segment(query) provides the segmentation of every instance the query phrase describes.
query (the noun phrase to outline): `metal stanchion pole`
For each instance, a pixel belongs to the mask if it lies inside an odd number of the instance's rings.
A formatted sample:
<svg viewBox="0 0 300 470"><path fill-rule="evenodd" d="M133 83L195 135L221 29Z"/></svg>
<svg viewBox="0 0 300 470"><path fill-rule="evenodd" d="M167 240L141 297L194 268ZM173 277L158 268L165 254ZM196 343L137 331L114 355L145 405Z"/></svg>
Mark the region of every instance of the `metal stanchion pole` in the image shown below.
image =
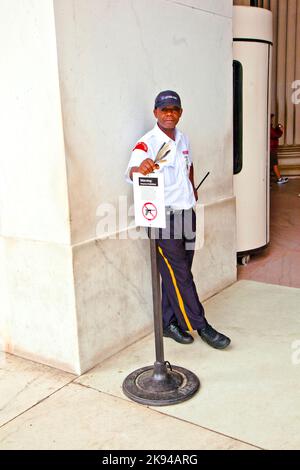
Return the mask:
<svg viewBox="0 0 300 470"><path fill-rule="evenodd" d="M153 230L151 228L150 245L152 284L155 340L156 360L153 366L147 366L139 369L131 373L123 382L123 391L126 396L135 401L142 404L158 406L175 404L186 400L190 398L198 391L200 384L198 377L190 371L184 368L176 366L171 366L169 362L164 360L163 337L163 332L161 308L160 279L158 269L158 255L157 244Z"/></svg>

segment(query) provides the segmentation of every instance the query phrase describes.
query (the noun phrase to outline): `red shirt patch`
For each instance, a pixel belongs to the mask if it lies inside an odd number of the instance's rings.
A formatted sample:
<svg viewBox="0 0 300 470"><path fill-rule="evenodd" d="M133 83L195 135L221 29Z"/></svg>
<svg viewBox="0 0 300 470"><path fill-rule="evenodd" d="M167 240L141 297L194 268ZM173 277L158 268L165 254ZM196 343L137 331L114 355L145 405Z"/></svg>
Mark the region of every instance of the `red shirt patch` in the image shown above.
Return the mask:
<svg viewBox="0 0 300 470"><path fill-rule="evenodd" d="M147 147L146 143L142 142L138 142L133 150L133 151L138 149L143 151L146 152L148 151L148 145Z"/></svg>
<svg viewBox="0 0 300 470"><path fill-rule="evenodd" d="M184 150L182 153L185 155L188 155L189 153L189 151L188 150Z"/></svg>

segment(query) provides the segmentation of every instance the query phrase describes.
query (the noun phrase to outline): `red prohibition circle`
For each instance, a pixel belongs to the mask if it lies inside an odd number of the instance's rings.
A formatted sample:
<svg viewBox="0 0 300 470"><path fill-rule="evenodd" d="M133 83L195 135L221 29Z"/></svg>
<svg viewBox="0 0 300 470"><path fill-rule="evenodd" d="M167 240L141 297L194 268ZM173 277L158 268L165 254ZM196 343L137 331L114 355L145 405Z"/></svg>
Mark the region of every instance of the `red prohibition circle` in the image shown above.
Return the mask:
<svg viewBox="0 0 300 470"><path fill-rule="evenodd" d="M153 221L157 216L157 209L155 205L151 202L147 202L143 205L142 209L143 217L149 221Z"/></svg>

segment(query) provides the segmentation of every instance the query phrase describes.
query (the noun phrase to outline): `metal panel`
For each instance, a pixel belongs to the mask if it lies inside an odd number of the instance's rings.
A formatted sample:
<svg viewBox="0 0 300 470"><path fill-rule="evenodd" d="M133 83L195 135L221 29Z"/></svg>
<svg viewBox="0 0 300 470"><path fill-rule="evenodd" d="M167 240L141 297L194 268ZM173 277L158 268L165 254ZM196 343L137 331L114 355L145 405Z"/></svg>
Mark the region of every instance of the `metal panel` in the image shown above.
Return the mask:
<svg viewBox="0 0 300 470"><path fill-rule="evenodd" d="M269 89L268 85L269 63L269 51L270 45L262 43L244 42L234 42L234 58L243 64L243 83L244 95L243 104L244 110L243 167L241 172L234 176L234 192L236 196L237 210L237 251L242 252L262 247L268 243L268 220L269 216L268 199L269 176L268 172L269 152L268 99Z"/></svg>

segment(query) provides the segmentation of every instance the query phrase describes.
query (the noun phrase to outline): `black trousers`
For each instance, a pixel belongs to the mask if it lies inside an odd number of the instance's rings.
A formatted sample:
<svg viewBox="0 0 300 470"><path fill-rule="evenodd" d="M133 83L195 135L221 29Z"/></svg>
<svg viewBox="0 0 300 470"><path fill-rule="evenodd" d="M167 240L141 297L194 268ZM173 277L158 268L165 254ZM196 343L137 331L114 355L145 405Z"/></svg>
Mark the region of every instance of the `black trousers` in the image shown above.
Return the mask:
<svg viewBox="0 0 300 470"><path fill-rule="evenodd" d="M166 229L156 229L156 233L157 245L159 254L158 261L158 266L162 281L162 306L163 324L165 328L169 324L176 319L182 329L191 331L202 328L206 325L204 309L199 299L191 270L194 254L196 235L196 216L193 209L179 211L174 211L167 214L167 223Z"/></svg>

